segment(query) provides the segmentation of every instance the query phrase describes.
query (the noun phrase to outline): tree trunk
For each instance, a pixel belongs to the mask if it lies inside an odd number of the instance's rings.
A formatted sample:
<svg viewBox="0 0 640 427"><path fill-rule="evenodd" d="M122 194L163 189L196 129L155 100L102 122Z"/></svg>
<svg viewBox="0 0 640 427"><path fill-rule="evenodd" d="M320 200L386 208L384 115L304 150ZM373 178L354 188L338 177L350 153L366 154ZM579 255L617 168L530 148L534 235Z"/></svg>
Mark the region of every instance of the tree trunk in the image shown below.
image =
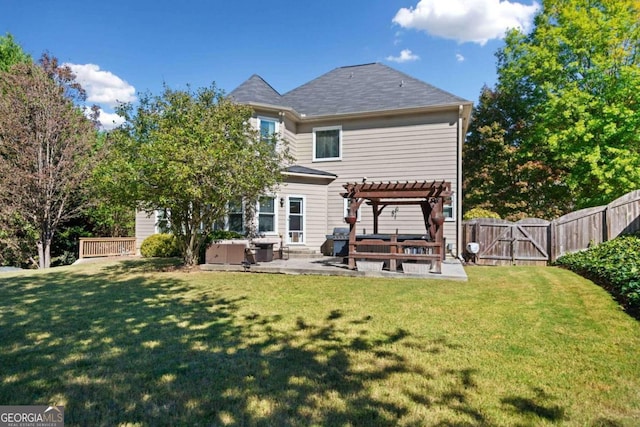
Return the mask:
<svg viewBox="0 0 640 427"><path fill-rule="evenodd" d="M185 252L183 257L185 266L190 267L194 266L198 264L198 256L196 252L195 254L193 248L191 245L187 245Z"/></svg>
<svg viewBox="0 0 640 427"><path fill-rule="evenodd" d="M38 267L41 269L45 268L44 263L45 258L44 255L44 250L42 241L38 241L37 243L38 253Z"/></svg>
<svg viewBox="0 0 640 427"><path fill-rule="evenodd" d="M45 260L45 264L44 268L50 268L51 260L51 253L50 255L51 249L51 240L47 240L46 242L45 240L44 252Z"/></svg>
<svg viewBox="0 0 640 427"><path fill-rule="evenodd" d="M50 254L51 246L51 239L41 239L37 244L39 260L38 259L39 268L42 269L50 268L51 258Z"/></svg>
<svg viewBox="0 0 640 427"><path fill-rule="evenodd" d="M245 217L245 228L248 239L252 239L258 237L258 228L255 221L256 213L256 208L257 200L251 199L247 199L248 203L245 203L245 211L244 209Z"/></svg>

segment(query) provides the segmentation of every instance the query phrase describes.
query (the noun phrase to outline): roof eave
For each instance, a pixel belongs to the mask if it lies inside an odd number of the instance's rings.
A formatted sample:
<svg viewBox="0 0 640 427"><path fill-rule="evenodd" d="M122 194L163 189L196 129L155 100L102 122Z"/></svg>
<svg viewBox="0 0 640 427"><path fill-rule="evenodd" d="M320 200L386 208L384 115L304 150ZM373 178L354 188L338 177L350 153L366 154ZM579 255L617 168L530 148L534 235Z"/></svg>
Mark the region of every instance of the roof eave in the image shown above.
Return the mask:
<svg viewBox="0 0 640 427"><path fill-rule="evenodd" d="M301 121L308 122L332 120L338 119L365 118L385 116L404 115L409 114L430 112L447 111L453 110L458 111L461 105L463 106L463 117L467 122L470 116L473 103L465 100L459 102L429 106L423 106L381 110L375 110L356 112L317 115L309 116L298 113Z"/></svg>
<svg viewBox="0 0 640 427"><path fill-rule="evenodd" d="M299 121L304 118L295 110L293 108L279 105L271 104L256 102L241 102L240 104L246 105L251 107L255 109L261 109L278 111L279 115L281 113Z"/></svg>
<svg viewBox="0 0 640 427"><path fill-rule="evenodd" d="M292 172L288 172L284 171L280 173L284 176L291 177L308 178L312 179L332 181L336 179L337 179L338 175L325 175L311 174Z"/></svg>
<svg viewBox="0 0 640 427"><path fill-rule="evenodd" d="M465 101L429 106L423 106L381 110L372 110L368 111L317 115L307 116L291 107L257 102L243 102L242 104L250 106L255 109L263 109L277 111L281 115L287 116L296 121L310 123L331 120L343 120L355 118L366 118L412 114L426 113L444 111L459 110L462 105L461 117L463 118L465 133L468 126L473 105L471 101L463 100Z"/></svg>
<svg viewBox="0 0 640 427"><path fill-rule="evenodd" d="M473 103L469 101L470 102L459 104L463 107L462 108L460 112L460 117L463 119L462 128L463 126L462 133L463 136L467 134L471 119L471 116L473 107Z"/></svg>

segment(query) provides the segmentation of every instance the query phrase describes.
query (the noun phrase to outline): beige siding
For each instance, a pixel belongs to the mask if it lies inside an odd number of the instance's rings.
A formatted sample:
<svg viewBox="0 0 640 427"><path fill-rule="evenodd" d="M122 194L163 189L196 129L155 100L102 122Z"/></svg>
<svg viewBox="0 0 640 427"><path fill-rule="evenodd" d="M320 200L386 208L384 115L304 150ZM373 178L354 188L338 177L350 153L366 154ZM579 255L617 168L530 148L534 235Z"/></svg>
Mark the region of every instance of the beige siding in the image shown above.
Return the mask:
<svg viewBox="0 0 640 427"><path fill-rule="evenodd" d="M442 180L451 181L453 190L457 188L457 168L458 108L453 108L448 112L430 113L330 121L298 122L291 115L282 116L275 110L256 111L252 124L257 125L257 116L279 119L280 137L289 142L290 150L295 159L295 164L336 174L338 178L332 182L314 179L293 178L282 184L277 193L277 231L287 243L287 201L289 196L303 196L305 203L305 247L318 251L325 241L325 235L331 233L334 227L344 226L344 202L340 194L343 190L342 185L348 182L361 182L365 176L368 182L395 181L423 181ZM393 206L389 206L381 213L379 232L421 233L426 231L421 210L416 206L400 206L396 212ZM342 131L342 159L338 161L313 161L313 128L341 125ZM144 238L155 232L155 218L139 212L136 218L136 234L138 248ZM373 217L371 207L364 204L361 209L361 220L358 224L358 231L373 232ZM455 243L457 223L448 220L445 224L445 237L448 243ZM280 206L281 198L284 206Z"/></svg>
<svg viewBox="0 0 640 427"><path fill-rule="evenodd" d="M286 119L281 123L281 137L288 145L291 154L295 159L297 155L297 149L296 138L297 140L296 131L296 125L292 120Z"/></svg>
<svg viewBox="0 0 640 427"><path fill-rule="evenodd" d="M297 141L297 164L337 174L338 178L328 186L328 214L326 234L330 233L334 226L344 226L343 198L339 195L343 190L342 185L348 182L361 182L365 176L368 182L393 181L419 181L444 180L452 182L452 188L456 189L457 161L457 124L458 112L453 110L447 114L416 115L402 118L384 118L376 120L353 120L341 122L326 122L300 125ZM379 232L407 232L426 231L421 210L416 206L400 206L392 217L394 207L390 206L381 214L379 225ZM313 127L342 125L342 159L338 161L313 161ZM371 207L363 205L358 230L373 231L373 217ZM449 243L455 243L456 233L455 222L449 220L445 225L445 237Z"/></svg>
<svg viewBox="0 0 640 427"><path fill-rule="evenodd" d="M136 248L136 253L139 254L140 252L140 248L142 243L147 237L156 233L156 218L155 213L148 214L148 213L141 211L136 212L135 226Z"/></svg>

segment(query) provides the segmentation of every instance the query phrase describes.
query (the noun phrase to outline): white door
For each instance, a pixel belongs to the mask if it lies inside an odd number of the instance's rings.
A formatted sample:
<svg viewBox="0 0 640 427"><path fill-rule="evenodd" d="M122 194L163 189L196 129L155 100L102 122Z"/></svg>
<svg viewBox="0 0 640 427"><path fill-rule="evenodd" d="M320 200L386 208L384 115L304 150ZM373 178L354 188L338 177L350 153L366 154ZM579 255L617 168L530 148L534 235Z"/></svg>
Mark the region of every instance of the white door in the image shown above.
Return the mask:
<svg viewBox="0 0 640 427"><path fill-rule="evenodd" d="M304 244L304 199L301 197L288 197L288 230L287 243L292 244Z"/></svg>

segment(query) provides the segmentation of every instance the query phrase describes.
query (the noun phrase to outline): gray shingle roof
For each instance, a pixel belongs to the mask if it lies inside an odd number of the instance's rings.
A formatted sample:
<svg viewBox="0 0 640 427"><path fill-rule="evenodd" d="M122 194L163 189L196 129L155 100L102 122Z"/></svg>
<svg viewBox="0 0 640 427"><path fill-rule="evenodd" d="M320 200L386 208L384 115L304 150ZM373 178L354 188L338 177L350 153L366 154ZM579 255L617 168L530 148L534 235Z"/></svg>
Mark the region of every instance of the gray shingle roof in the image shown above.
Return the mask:
<svg viewBox="0 0 640 427"><path fill-rule="evenodd" d="M230 93L229 96L239 103L248 103L253 102L272 105L283 106L282 96L263 79L255 74L248 79Z"/></svg>
<svg viewBox="0 0 640 427"><path fill-rule="evenodd" d="M230 94L238 102L246 103L255 102L290 108L309 117L339 114L349 114L434 106L470 102L462 98L451 94L380 63L371 63L362 65L342 67L333 70L301 86L281 95L258 76L254 75Z"/></svg>
<svg viewBox="0 0 640 427"><path fill-rule="evenodd" d="M316 169L306 167L297 165L293 165L288 167L287 167L285 171L290 173L310 175L314 175L330 177L337 177L337 175L332 173Z"/></svg>

